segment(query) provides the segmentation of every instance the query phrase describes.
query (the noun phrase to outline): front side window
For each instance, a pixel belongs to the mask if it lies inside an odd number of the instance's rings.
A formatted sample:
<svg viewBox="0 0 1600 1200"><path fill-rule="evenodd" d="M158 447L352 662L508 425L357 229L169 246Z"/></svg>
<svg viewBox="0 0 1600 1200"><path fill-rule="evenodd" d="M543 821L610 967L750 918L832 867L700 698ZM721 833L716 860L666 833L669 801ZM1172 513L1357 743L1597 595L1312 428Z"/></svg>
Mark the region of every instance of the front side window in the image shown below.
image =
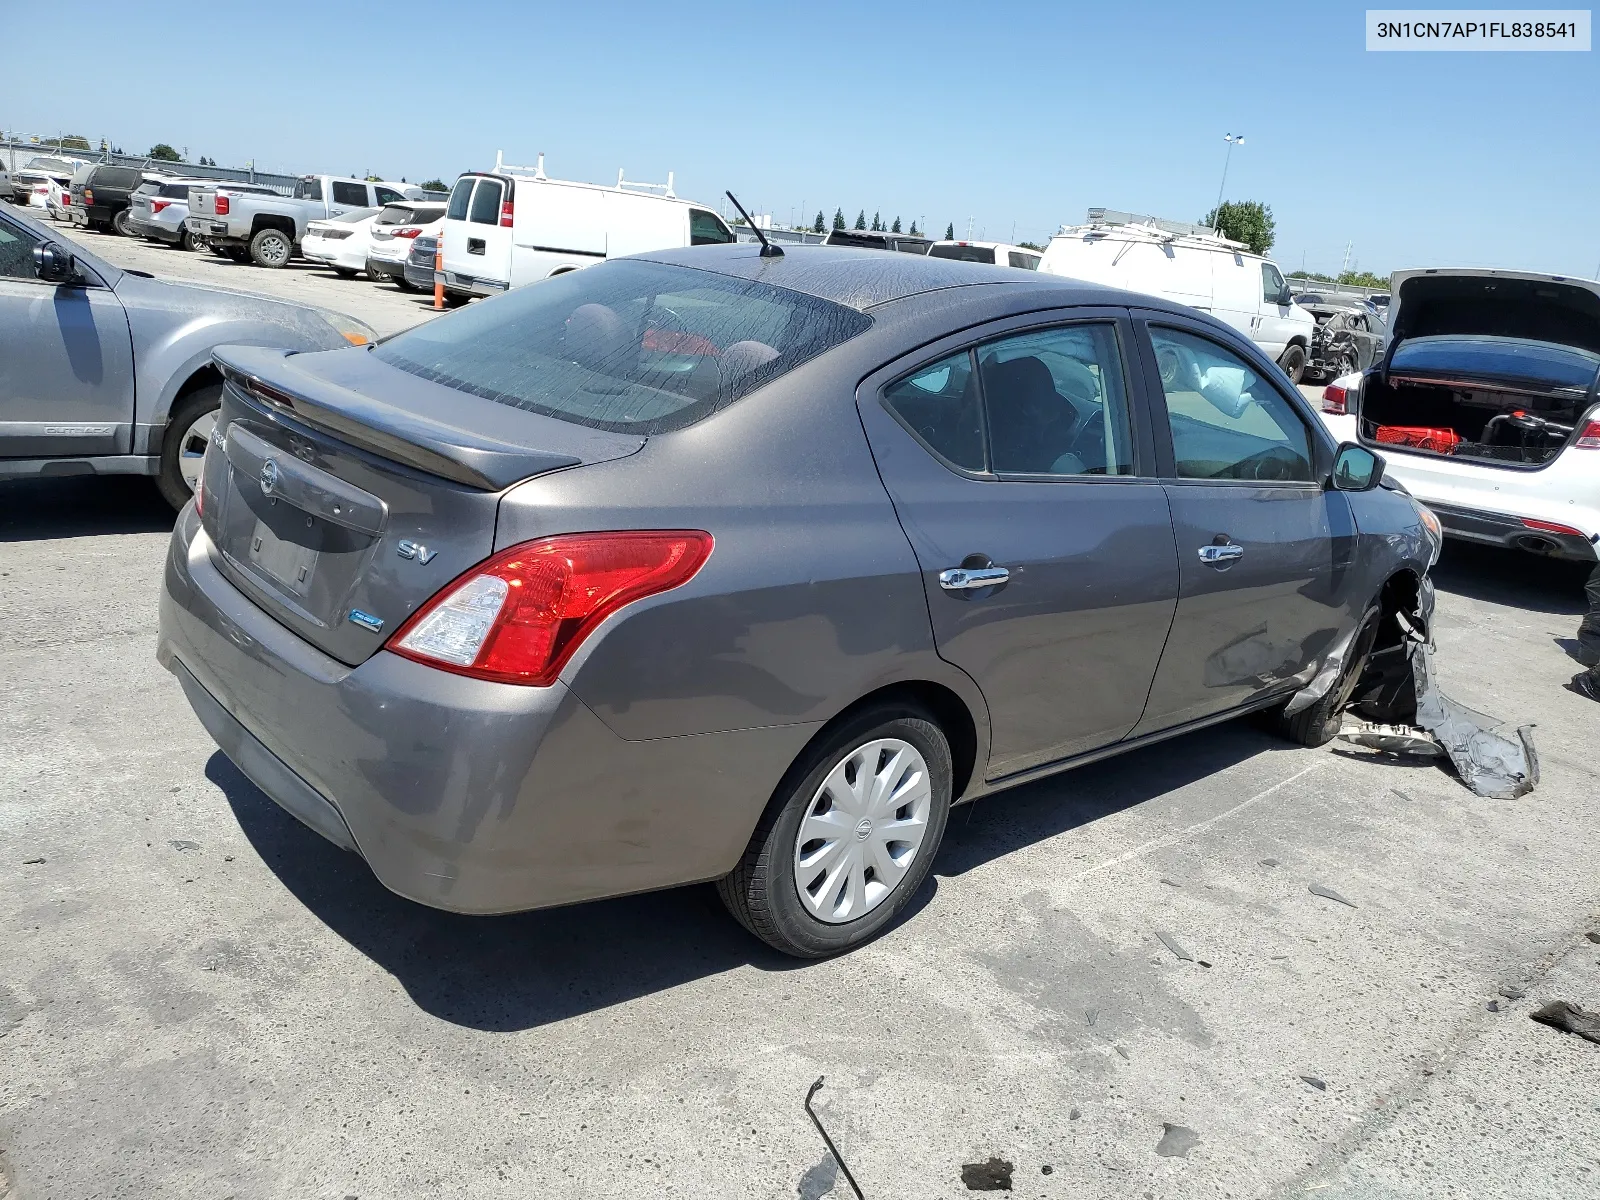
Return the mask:
<svg viewBox="0 0 1600 1200"><path fill-rule="evenodd" d="M297 183L293 194L293 198L320 202L324 199L321 178L301 178Z"/></svg>
<svg viewBox="0 0 1600 1200"><path fill-rule="evenodd" d="M374 186L375 201L380 206L404 199L403 195L392 188L384 186Z"/></svg>
<svg viewBox="0 0 1600 1200"><path fill-rule="evenodd" d="M955 466L978 472L986 470L984 438L976 378L969 351L963 351L920 369L916 373L890 385L884 392L885 405L932 450Z"/></svg>
<svg viewBox="0 0 1600 1200"><path fill-rule="evenodd" d="M705 271L641 261L621 260L563 274L413 328L380 344L371 353L395 367L479 397L585 426L648 435L689 426L868 328L872 319L859 311L798 292Z"/></svg>
<svg viewBox="0 0 1600 1200"><path fill-rule="evenodd" d="M34 280L36 276L33 259L33 249L39 240L21 228L0 221L0 277L6 278Z"/></svg>
<svg viewBox="0 0 1600 1200"><path fill-rule="evenodd" d="M368 205L367 190L364 184L341 181L333 181L332 186L332 201L336 204L364 207Z"/></svg>
<svg viewBox="0 0 1600 1200"><path fill-rule="evenodd" d="M1155 351L1171 429L1177 476L1184 479L1309 483L1314 481L1309 431L1292 406L1258 371L1239 356L1209 340L1175 329L1151 327L1149 333Z"/></svg>
<svg viewBox="0 0 1600 1200"><path fill-rule="evenodd" d="M468 176L458 179L453 189L448 203L447 218L453 220L466 220L475 177Z"/></svg>
<svg viewBox="0 0 1600 1200"><path fill-rule="evenodd" d="M715 214L701 209L690 209L689 218L690 246L720 244L729 244L735 242L735 237Z"/></svg>
<svg viewBox="0 0 1600 1200"><path fill-rule="evenodd" d="M1281 274L1275 266L1269 263L1262 263L1261 268L1263 291L1263 300L1272 303L1277 303L1285 285Z"/></svg>
<svg viewBox="0 0 1600 1200"><path fill-rule="evenodd" d="M472 199L469 216L470 223L490 225L498 225L500 217L502 186L499 181L480 178Z"/></svg>
<svg viewBox="0 0 1600 1200"><path fill-rule="evenodd" d="M1059 475L1132 475L1134 470L1126 395L1115 327L1108 323L1092 323L1031 332L984 345L977 350L990 445L990 459L995 473Z"/></svg>

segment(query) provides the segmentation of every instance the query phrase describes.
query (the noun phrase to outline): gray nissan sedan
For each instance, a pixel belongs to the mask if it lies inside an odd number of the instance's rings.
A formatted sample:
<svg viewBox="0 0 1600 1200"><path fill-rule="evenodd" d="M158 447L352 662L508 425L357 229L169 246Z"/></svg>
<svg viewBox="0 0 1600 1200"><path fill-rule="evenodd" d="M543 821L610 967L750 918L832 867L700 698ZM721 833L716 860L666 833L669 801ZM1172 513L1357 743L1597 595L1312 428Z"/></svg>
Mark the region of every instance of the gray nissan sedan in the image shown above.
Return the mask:
<svg viewBox="0 0 1600 1200"><path fill-rule="evenodd" d="M713 879L736 919L781 951L815 957L853 948L891 922L928 875L953 804L1254 711L1303 744L1327 742L1373 661L1399 644L1399 613L1416 621L1440 539L1431 515L1383 478L1382 460L1358 445L1337 446L1281 370L1224 325L1185 307L1050 276L891 253L799 246L774 257L741 243L615 260L508 293L368 347L307 353L226 347L215 356L227 383L194 502L180 514L166 566L159 654L226 755L286 811L365 860L385 886L417 902L459 912L502 913Z"/></svg>

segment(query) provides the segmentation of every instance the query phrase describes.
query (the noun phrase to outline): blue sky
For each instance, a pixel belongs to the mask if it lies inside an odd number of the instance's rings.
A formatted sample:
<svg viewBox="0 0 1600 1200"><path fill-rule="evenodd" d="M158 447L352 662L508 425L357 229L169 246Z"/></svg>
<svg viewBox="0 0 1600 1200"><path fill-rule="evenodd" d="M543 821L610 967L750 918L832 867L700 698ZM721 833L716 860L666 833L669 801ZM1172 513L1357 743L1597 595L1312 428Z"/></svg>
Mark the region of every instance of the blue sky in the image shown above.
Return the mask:
<svg viewBox="0 0 1600 1200"><path fill-rule="evenodd" d="M1195 221L1215 202L1229 130L1247 135L1228 172L1227 196L1267 201L1278 219L1275 255L1287 269L1337 270L1350 241L1352 265L1379 272L1419 265L1487 265L1592 275L1600 262L1600 67L1592 53L1368 54L1360 4L1026 3L884 5L671 3L473 4L214 4L153 22L147 6L90 0L68 31L49 5L15 6L6 17L10 45L53 45L77 65L45 84L6 87L0 125L29 133L80 132L137 151L164 140L231 165L252 157L261 169L377 173L414 180L492 165L497 148L519 163L546 151L548 172L560 178L662 180L673 170L679 195L713 203L730 186L753 211L898 215L997 239L1041 239L1094 204Z"/></svg>

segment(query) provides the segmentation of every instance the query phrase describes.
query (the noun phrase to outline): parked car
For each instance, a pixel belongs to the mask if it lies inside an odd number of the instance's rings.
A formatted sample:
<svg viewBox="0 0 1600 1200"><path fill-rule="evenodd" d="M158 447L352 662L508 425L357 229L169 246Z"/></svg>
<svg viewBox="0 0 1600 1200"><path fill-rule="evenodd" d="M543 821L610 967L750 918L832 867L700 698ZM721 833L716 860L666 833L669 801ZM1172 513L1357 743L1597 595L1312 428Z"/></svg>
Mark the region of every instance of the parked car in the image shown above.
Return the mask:
<svg viewBox="0 0 1600 1200"><path fill-rule="evenodd" d="M1391 279L1392 309L1386 355L1362 375L1337 379L1323 394L1324 419L1333 430L1384 453L1389 474L1437 513L1448 536L1582 562L1595 562L1600 541L1600 283L1569 277L1481 268L1398 271Z"/></svg>
<svg viewBox="0 0 1600 1200"><path fill-rule="evenodd" d="M371 341L372 331L358 321L299 305L124 271L61 241L42 223L20 212L0 211L0 478L64 474L140 474L154 476L163 494L177 507L187 501L220 399L221 379L211 355L218 343L266 345L309 351Z"/></svg>
<svg viewBox="0 0 1600 1200"><path fill-rule="evenodd" d="M1029 270L1037 270L1041 259L1041 253L1005 243L976 241L943 240L932 243L927 252L931 257L1004 266Z"/></svg>
<svg viewBox="0 0 1600 1200"><path fill-rule="evenodd" d="M929 873L951 805L1251 711L1274 712L1284 733L1307 745L1329 740L1375 646L1399 645L1398 612L1421 621L1437 537L1410 496L1380 487L1381 459L1363 446L1338 446L1269 358L1227 326L1175 303L1008 269L843 248L795 247L773 258L739 245L651 253L569 273L417 326L364 351L218 350L225 394L196 502L181 513L167 558L158 652L220 748L288 813L365 860L389 889L439 909L494 914L714 879L736 919L783 952L813 957L857 946L893 920Z"/></svg>
<svg viewBox="0 0 1600 1200"><path fill-rule="evenodd" d="M410 251L405 261L403 277L408 289L432 292L435 287L435 268L439 235L419 234L412 242Z"/></svg>
<svg viewBox="0 0 1600 1200"><path fill-rule="evenodd" d="M833 230L828 233L823 244L831 246L846 246L867 249L884 250L921 255L928 255L932 240L918 235L902 234L880 231L844 230Z"/></svg>
<svg viewBox="0 0 1600 1200"><path fill-rule="evenodd" d="M1327 379L1365 370L1381 356L1385 340L1385 328L1377 312L1363 302L1352 299L1342 301L1336 296L1309 302L1297 297L1296 304L1311 313L1316 323L1303 377L1312 380Z"/></svg>
<svg viewBox="0 0 1600 1200"><path fill-rule="evenodd" d="M391 281L403 290L409 290L411 286L406 279L405 266L415 239L422 236L437 237L442 229L446 203L407 201L387 205L369 228L369 244L365 267L368 277L374 281Z"/></svg>
<svg viewBox="0 0 1600 1200"><path fill-rule="evenodd" d="M70 180L64 184L51 179L47 186L45 207L48 216L55 221L70 223L71 196Z"/></svg>
<svg viewBox="0 0 1600 1200"><path fill-rule="evenodd" d="M15 197L11 187L11 179L9 171L4 164L0 162L0 199L10 200Z"/></svg>
<svg viewBox="0 0 1600 1200"><path fill-rule="evenodd" d="M49 183L53 180L57 182L67 182L79 168L86 165L85 160L65 156L41 155L32 158L21 167L10 173L9 182L11 190L10 194L17 204L28 205L36 185Z"/></svg>
<svg viewBox="0 0 1600 1200"><path fill-rule="evenodd" d="M1311 314L1294 303L1292 292L1275 262L1251 252L1244 244L1222 238L1206 227L1102 209L1090 209L1088 224L1063 227L1046 248L1039 269L1047 273L1110 285L1174 300L1215 316L1257 343L1297 384L1302 378L1316 324Z"/></svg>
<svg viewBox="0 0 1600 1200"><path fill-rule="evenodd" d="M26 201L28 207L43 209L48 212L51 190L58 186L52 180L33 184Z"/></svg>
<svg viewBox="0 0 1600 1200"><path fill-rule="evenodd" d="M232 186L191 190L189 203L191 211L184 227L205 238L218 251L240 261L247 259L262 267L282 268L294 257L309 221L330 218L357 208L377 208L396 200L424 197L423 189L402 183L373 182L329 175L301 176L291 197L247 193Z"/></svg>
<svg viewBox="0 0 1600 1200"><path fill-rule="evenodd" d="M175 245L185 250L203 252L211 248L205 237L187 227L186 222L189 212L189 196L192 189L225 187L235 194L276 195L270 187L217 181L175 178L167 180L148 179L131 196L127 225L134 235Z"/></svg>
<svg viewBox="0 0 1600 1200"><path fill-rule="evenodd" d="M490 295L619 256L660 249L735 242L735 235L712 209L675 197L670 180L664 186L619 182L615 187L550 179L544 174L542 155L536 168L515 167L498 160L493 172L469 172L458 178L449 200L443 232L445 287L460 296Z"/></svg>
<svg viewBox="0 0 1600 1200"><path fill-rule="evenodd" d="M329 267L342 278L354 278L358 271L364 270L370 241L369 228L381 210L376 208L359 208L328 219L310 221L307 225L300 246L301 254L311 263Z"/></svg>
<svg viewBox="0 0 1600 1200"><path fill-rule="evenodd" d="M70 189L72 200L71 216L74 223L96 230L112 230L124 236L134 236L128 223L130 202L133 192L149 178L164 183L167 177L145 172L138 168L95 163L88 170L74 174Z"/></svg>

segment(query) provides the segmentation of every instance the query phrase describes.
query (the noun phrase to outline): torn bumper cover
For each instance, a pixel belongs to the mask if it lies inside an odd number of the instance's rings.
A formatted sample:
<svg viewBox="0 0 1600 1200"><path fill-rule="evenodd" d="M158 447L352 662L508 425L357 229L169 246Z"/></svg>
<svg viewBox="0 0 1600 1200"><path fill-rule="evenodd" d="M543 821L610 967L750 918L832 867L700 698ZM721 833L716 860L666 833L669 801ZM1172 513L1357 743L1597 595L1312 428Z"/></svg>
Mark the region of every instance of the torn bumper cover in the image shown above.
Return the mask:
<svg viewBox="0 0 1600 1200"><path fill-rule="evenodd" d="M1391 615L1399 638L1388 628L1365 665L1350 710L1374 724L1341 735L1341 740L1383 751L1435 757L1442 751L1466 786L1481 797L1512 800L1530 793L1539 781L1539 765L1529 726L1521 726L1509 735L1499 732L1502 722L1459 704L1438 690L1433 667L1434 645L1426 633L1433 608L1432 582L1423 581L1416 613Z"/></svg>

